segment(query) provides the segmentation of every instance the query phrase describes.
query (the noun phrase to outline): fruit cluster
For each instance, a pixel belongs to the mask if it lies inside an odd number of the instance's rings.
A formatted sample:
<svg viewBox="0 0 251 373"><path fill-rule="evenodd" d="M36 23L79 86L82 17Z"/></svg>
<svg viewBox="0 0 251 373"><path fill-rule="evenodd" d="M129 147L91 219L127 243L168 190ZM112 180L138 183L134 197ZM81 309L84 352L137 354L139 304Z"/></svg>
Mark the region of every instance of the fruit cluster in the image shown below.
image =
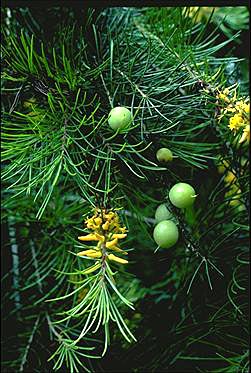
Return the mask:
<svg viewBox="0 0 251 373"><path fill-rule="evenodd" d="M178 240L179 236L179 232L173 215L168 209L165 204L161 204L161 205L157 207L155 214L155 219L157 223L154 229L153 237L158 246L162 248L169 248L175 245ZM169 194L169 199L172 204L176 207L181 209L186 208L192 206L195 200L196 194L194 188L189 184L180 182L176 184L170 189Z"/></svg>
<svg viewBox="0 0 251 373"><path fill-rule="evenodd" d="M179 232L177 226L174 221L172 213L167 208L165 204L161 204L156 210L155 217L157 224L154 229L153 238L160 248L169 248L177 243L179 236ZM186 183L177 183L169 190L169 200L175 207L183 209L189 207L194 203L196 195L193 187ZM124 107L115 107L110 112L108 116L108 123L113 130L118 131L128 128L133 121L133 117L130 111ZM156 152L156 157L159 162L169 162L173 160L173 153L167 148L162 147ZM94 240L93 236L91 233L90 237ZM91 228L92 227L87 224L87 227ZM88 236L83 239L87 240ZM98 236L96 240L99 240Z"/></svg>

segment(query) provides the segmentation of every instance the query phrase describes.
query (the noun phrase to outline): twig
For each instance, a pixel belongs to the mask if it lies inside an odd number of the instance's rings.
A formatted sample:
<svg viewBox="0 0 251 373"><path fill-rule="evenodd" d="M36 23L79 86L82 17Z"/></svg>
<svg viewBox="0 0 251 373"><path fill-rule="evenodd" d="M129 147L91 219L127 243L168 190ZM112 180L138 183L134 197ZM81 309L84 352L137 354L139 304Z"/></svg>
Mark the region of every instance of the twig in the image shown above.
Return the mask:
<svg viewBox="0 0 251 373"><path fill-rule="evenodd" d="M30 244L31 248L33 261L36 271L35 271L37 279L38 279L38 286L41 293L43 292L42 290L41 275L40 277L38 262L36 257L35 246L32 239L31 241L30 239ZM48 322L48 326L49 328L53 333L55 335L60 339L62 339L62 336L57 332L50 319L48 312L46 312L46 318Z"/></svg>
<svg viewBox="0 0 251 373"><path fill-rule="evenodd" d="M154 224L156 224L156 220L152 218L141 216L140 216L135 213L133 213L127 210L121 210L121 214L122 213L128 216L139 219L147 223Z"/></svg>
<svg viewBox="0 0 251 373"><path fill-rule="evenodd" d="M26 361L29 350L35 334L37 329L40 318L40 315L38 315L36 320L31 334L29 338L28 343L26 347L24 355L22 359L20 367L19 372L23 372L24 370L24 365Z"/></svg>
<svg viewBox="0 0 251 373"><path fill-rule="evenodd" d="M10 115L13 111L18 101L20 93L23 87L23 83L19 88L17 93L16 94L12 105L9 111L9 113Z"/></svg>
<svg viewBox="0 0 251 373"><path fill-rule="evenodd" d="M47 312L46 314L46 318L48 322L49 329L53 332L53 334L57 336L60 341L62 338L62 336L58 333L53 325L49 316Z"/></svg>
<svg viewBox="0 0 251 373"><path fill-rule="evenodd" d="M100 76L104 87L109 101L111 108L113 108L113 101L111 97L110 93L105 83L102 73L100 73Z"/></svg>
<svg viewBox="0 0 251 373"><path fill-rule="evenodd" d="M15 219L12 215L8 218L9 232L12 258L13 268L13 288L15 289L14 298L15 304L17 309L19 309L21 305L20 301L19 284L19 265L18 246L16 240L16 230L14 226L15 224Z"/></svg>
<svg viewBox="0 0 251 373"><path fill-rule="evenodd" d="M129 77L123 72L119 69L115 67L113 68L124 77L125 77L130 84L140 93L143 98L147 98L148 96L143 92L142 91L138 86L138 85L131 81Z"/></svg>
<svg viewBox="0 0 251 373"><path fill-rule="evenodd" d="M35 247L34 243L32 239L29 240L31 241L29 241L31 249L33 261L35 269L35 273L38 281L37 280L38 287L40 292L43 293L41 279L40 275L39 270L38 262L36 256Z"/></svg>

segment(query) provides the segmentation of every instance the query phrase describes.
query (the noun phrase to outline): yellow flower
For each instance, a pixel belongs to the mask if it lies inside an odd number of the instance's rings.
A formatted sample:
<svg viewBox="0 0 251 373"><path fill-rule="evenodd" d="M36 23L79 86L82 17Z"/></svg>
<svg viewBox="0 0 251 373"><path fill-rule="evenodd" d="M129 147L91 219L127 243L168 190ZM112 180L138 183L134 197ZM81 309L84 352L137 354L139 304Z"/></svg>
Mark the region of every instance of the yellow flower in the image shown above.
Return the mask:
<svg viewBox="0 0 251 373"><path fill-rule="evenodd" d="M104 230L108 230L110 225L110 222L107 220L103 225L102 223L102 227Z"/></svg>
<svg viewBox="0 0 251 373"><path fill-rule="evenodd" d="M240 112L246 112L244 113L249 114L250 110L250 103L245 103L244 100L239 100L241 101L237 101L236 104L236 109Z"/></svg>
<svg viewBox="0 0 251 373"><path fill-rule="evenodd" d="M237 111L235 107L234 108L231 104L227 106L223 111L224 114L231 113L233 113Z"/></svg>
<svg viewBox="0 0 251 373"><path fill-rule="evenodd" d="M203 18L207 19L210 15L212 12L212 7L189 7L188 10L188 16L191 18L193 18L193 22L194 22L198 23L202 21ZM219 7L214 7L215 12L218 8ZM196 15L195 19L194 17L195 13ZM198 11L197 15L196 13Z"/></svg>
<svg viewBox="0 0 251 373"><path fill-rule="evenodd" d="M78 239L82 241L104 241L104 236L97 234L99 233L95 233L93 234L91 233L85 236L79 236Z"/></svg>
<svg viewBox="0 0 251 373"><path fill-rule="evenodd" d="M125 255L129 254L127 252L123 250L118 247L117 248L118 238L115 238L111 241L107 241L105 245L108 250L112 250L118 252L123 252Z"/></svg>
<svg viewBox="0 0 251 373"><path fill-rule="evenodd" d="M229 103L230 101L230 100L227 96L227 95L223 93L220 93L216 96L217 98Z"/></svg>
<svg viewBox="0 0 251 373"><path fill-rule="evenodd" d="M218 172L221 174L225 172L225 171L229 166L229 162L225 160L224 161L223 159L222 164L218 165Z"/></svg>
<svg viewBox="0 0 251 373"><path fill-rule="evenodd" d="M245 112L245 113L249 114L250 112L250 103L246 104L246 102L243 107L243 109Z"/></svg>
<svg viewBox="0 0 251 373"><path fill-rule="evenodd" d="M100 226L102 223L102 218L98 217L93 219L95 224L98 226Z"/></svg>
<svg viewBox="0 0 251 373"><path fill-rule="evenodd" d="M123 233L127 232L127 231L126 227L122 227L118 229L120 230L119 231Z"/></svg>
<svg viewBox="0 0 251 373"><path fill-rule="evenodd" d="M234 116L230 118L228 127L232 130L235 131L244 125L244 120L242 116L238 114L235 114Z"/></svg>
<svg viewBox="0 0 251 373"><path fill-rule="evenodd" d="M241 139L239 140L239 144L247 140L249 143L250 141L250 126L249 124L247 125L246 126L243 131Z"/></svg>
<svg viewBox="0 0 251 373"><path fill-rule="evenodd" d="M123 233L121 234L113 234L112 237L113 238L123 239L124 238L128 235Z"/></svg>
<svg viewBox="0 0 251 373"><path fill-rule="evenodd" d="M101 218L97 218L93 217L91 218L86 220L87 228L95 230L100 228L100 227L102 223L102 219Z"/></svg>
<svg viewBox="0 0 251 373"><path fill-rule="evenodd" d="M237 199L232 199L229 203L229 205L233 206L237 206L240 205L240 201Z"/></svg>
<svg viewBox="0 0 251 373"><path fill-rule="evenodd" d="M232 171L228 171L224 179L226 183L230 183L234 181L236 178L236 177Z"/></svg>
<svg viewBox="0 0 251 373"><path fill-rule="evenodd" d="M94 258L100 258L102 255L101 251L97 251L93 249L88 249L90 250L85 250L81 252L77 253L77 256L86 256Z"/></svg>
<svg viewBox="0 0 251 373"><path fill-rule="evenodd" d="M118 239L116 238L111 241L106 242L106 246L107 248L111 248L112 246L116 246L118 242Z"/></svg>
<svg viewBox="0 0 251 373"><path fill-rule="evenodd" d="M104 218L108 220L109 221L111 221L114 217L115 219L115 212L111 211L109 213L105 214L104 213Z"/></svg>
<svg viewBox="0 0 251 373"><path fill-rule="evenodd" d="M116 256L113 254L109 254L108 257L109 260L115 261L122 264L126 264L129 262L126 260Z"/></svg>

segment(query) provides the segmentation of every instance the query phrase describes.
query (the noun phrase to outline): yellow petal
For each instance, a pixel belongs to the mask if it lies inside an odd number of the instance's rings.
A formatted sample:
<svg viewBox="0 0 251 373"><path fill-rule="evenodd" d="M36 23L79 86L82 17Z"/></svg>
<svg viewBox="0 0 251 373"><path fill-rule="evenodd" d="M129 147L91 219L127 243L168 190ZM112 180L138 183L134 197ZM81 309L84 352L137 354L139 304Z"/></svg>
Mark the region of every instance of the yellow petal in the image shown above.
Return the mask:
<svg viewBox="0 0 251 373"><path fill-rule="evenodd" d="M105 240L105 236L104 236L100 234L95 232L96 238L97 236L98 241L104 242Z"/></svg>
<svg viewBox="0 0 251 373"><path fill-rule="evenodd" d="M76 254L79 256L86 256L96 258L94 257L98 258L102 256L102 253L99 251L94 250L90 249L91 250L85 250Z"/></svg>
<svg viewBox="0 0 251 373"><path fill-rule="evenodd" d="M123 250L116 246L112 246L108 249L116 252L121 252L126 255L129 254L127 252Z"/></svg>
<svg viewBox="0 0 251 373"><path fill-rule="evenodd" d="M76 254L82 256L80 255L84 255L95 252L97 251L93 249L89 249L87 250L82 251Z"/></svg>
<svg viewBox="0 0 251 373"><path fill-rule="evenodd" d="M240 138L239 143L241 143L247 140L250 141L250 127L248 124L243 131L241 139Z"/></svg>
<svg viewBox="0 0 251 373"><path fill-rule="evenodd" d="M94 217L94 221L96 225L100 226L102 222L102 219L99 217L95 218Z"/></svg>
<svg viewBox="0 0 251 373"><path fill-rule="evenodd" d="M127 231L126 227L121 227L119 228L120 232L125 233Z"/></svg>
<svg viewBox="0 0 251 373"><path fill-rule="evenodd" d="M110 223L111 222L107 221L102 225L102 227L104 230L108 230Z"/></svg>
<svg viewBox="0 0 251 373"><path fill-rule="evenodd" d="M116 256L113 254L109 254L108 257L109 260L115 261L122 264L126 264L129 262L126 260Z"/></svg>
<svg viewBox="0 0 251 373"><path fill-rule="evenodd" d="M93 233L89 234L85 236L79 236L78 239L82 241L99 241L99 239L96 234L91 234Z"/></svg>
<svg viewBox="0 0 251 373"><path fill-rule="evenodd" d="M126 237L128 235L123 233L122 233L120 234L113 234L112 238L122 239Z"/></svg>
<svg viewBox="0 0 251 373"><path fill-rule="evenodd" d="M236 177L232 171L228 171L224 179L226 183L230 183L236 179Z"/></svg>
<svg viewBox="0 0 251 373"><path fill-rule="evenodd" d="M118 243L118 239L116 238L115 238L111 241L106 242L106 247L109 248L116 245Z"/></svg>
<svg viewBox="0 0 251 373"><path fill-rule="evenodd" d="M250 104L244 104L244 109L245 113L249 114L250 110Z"/></svg>

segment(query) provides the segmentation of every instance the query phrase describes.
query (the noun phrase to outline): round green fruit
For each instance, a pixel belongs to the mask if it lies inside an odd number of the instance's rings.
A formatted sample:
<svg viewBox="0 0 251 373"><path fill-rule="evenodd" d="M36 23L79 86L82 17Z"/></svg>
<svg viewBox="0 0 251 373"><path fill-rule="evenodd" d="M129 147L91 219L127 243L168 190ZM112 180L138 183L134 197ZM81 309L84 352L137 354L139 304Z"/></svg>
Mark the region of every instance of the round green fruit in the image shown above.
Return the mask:
<svg viewBox="0 0 251 373"><path fill-rule="evenodd" d="M172 161L173 157L173 155L171 151L167 148L161 148L157 151L156 156L159 162L168 162Z"/></svg>
<svg viewBox="0 0 251 373"><path fill-rule="evenodd" d="M155 212L155 219L157 223L158 223L164 220L168 220L172 218L173 217L171 213L167 208L165 204L162 204L158 206Z"/></svg>
<svg viewBox="0 0 251 373"><path fill-rule="evenodd" d="M196 195L194 188L189 184L185 183L177 183L170 189L169 194L169 198L172 204L177 207L180 208L186 208L193 205Z"/></svg>
<svg viewBox="0 0 251 373"><path fill-rule="evenodd" d="M108 118L108 122L111 128L114 130L122 129L126 127L131 123L133 118L131 113L127 108L123 107L114 107L110 112Z"/></svg>
<svg viewBox="0 0 251 373"><path fill-rule="evenodd" d="M178 228L174 222L170 220L163 220L156 225L154 229L153 236L154 239L157 244L162 248L169 248L175 245L178 240L179 236Z"/></svg>

